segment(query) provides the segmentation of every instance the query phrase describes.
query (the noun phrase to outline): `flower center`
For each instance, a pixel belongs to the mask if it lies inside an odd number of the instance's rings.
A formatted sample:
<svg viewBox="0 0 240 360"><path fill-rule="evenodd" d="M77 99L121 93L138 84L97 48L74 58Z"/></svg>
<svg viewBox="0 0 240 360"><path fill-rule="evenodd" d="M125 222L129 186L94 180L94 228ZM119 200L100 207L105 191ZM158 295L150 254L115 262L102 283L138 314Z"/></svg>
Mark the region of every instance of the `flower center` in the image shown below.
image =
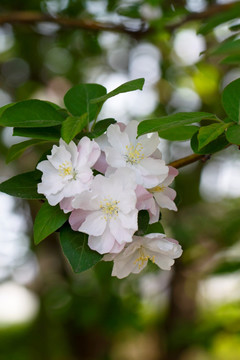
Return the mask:
<svg viewBox="0 0 240 360"><path fill-rule="evenodd" d="M135 146L131 144L126 146L126 152L125 156L126 162L132 164L132 165L137 164L141 161L140 160L144 159L144 154L141 153L143 149L143 147L141 143L137 143L137 145Z"/></svg>
<svg viewBox="0 0 240 360"><path fill-rule="evenodd" d="M139 251L139 257L134 261L134 265L138 263L139 270L140 269L142 269L146 261L151 260L154 264L155 262L155 256L151 256L145 253L143 246L140 246Z"/></svg>
<svg viewBox="0 0 240 360"><path fill-rule="evenodd" d="M147 190L151 193L159 192L162 192L166 187L162 185L161 185L154 187L150 189Z"/></svg>
<svg viewBox="0 0 240 360"><path fill-rule="evenodd" d="M118 206L119 201L115 200L113 200L110 198L106 198L101 201L100 204L100 208L104 215L104 218L107 222L107 220L112 218L112 216L115 220L117 218L119 209Z"/></svg>
<svg viewBox="0 0 240 360"><path fill-rule="evenodd" d="M73 172L72 165L67 161L63 162L60 166L59 164L59 175L64 178L66 176L70 175L74 175Z"/></svg>

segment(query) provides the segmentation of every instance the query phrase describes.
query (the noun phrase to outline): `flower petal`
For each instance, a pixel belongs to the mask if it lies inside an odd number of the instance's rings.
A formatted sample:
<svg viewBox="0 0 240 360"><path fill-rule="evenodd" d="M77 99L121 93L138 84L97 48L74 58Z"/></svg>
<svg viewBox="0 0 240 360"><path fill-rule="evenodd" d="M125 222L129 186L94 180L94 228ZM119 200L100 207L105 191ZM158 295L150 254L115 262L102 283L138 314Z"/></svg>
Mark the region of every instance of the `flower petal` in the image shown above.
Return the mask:
<svg viewBox="0 0 240 360"><path fill-rule="evenodd" d="M85 221L84 222L80 227L78 230L81 232L82 232L86 233L90 235L97 236L102 235L106 227L107 223L103 216L102 212L100 211L94 211L87 216Z"/></svg>

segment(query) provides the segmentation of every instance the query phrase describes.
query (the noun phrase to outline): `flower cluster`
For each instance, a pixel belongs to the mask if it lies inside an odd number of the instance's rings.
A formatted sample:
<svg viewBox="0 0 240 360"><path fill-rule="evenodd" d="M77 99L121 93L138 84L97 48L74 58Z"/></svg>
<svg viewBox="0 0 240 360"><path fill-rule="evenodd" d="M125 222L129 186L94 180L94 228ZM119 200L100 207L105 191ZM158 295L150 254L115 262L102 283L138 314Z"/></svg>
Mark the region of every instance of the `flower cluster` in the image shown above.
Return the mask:
<svg viewBox="0 0 240 360"><path fill-rule="evenodd" d="M54 145L51 154L43 161L38 164L37 168L43 172L42 181L38 186L38 192L45 195L50 205L59 204L64 213L71 212L69 222L73 230L88 234L88 244L90 248L104 255L103 260L108 261L115 261L112 274L120 278L126 277L130 273L138 273L144 268L149 260L157 264L160 268L169 270L175 258L181 256L182 250L177 241L168 238L163 234L149 234L145 236L134 236L138 228L138 211L147 209L152 224L158 221L161 207L177 211L174 201L176 194L174 190L168 187L178 173L176 169L166 166L158 149L159 141L158 133L154 133L150 136L145 135L137 137L138 121L132 121L126 126L120 123L110 125L105 133L95 141L83 136L78 145L72 141L67 145L61 138L59 146ZM95 177L92 169L99 173Z"/></svg>

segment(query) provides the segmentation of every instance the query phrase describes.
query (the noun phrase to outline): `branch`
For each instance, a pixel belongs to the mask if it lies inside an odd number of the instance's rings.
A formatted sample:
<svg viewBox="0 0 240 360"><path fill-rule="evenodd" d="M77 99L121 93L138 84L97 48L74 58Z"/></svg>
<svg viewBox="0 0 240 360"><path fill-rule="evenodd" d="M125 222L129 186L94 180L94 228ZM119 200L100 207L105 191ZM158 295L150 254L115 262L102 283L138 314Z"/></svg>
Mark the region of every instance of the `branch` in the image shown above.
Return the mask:
<svg viewBox="0 0 240 360"><path fill-rule="evenodd" d="M121 24L118 25L113 23L102 23L89 19L84 19L64 17L54 17L50 15L38 12L24 11L17 12L7 13L0 16L0 25L7 23L14 24L33 24L43 22L48 22L55 23L64 27L94 31L107 31L119 33L125 33L131 36L136 36L144 34L148 31L147 25L143 22L140 28L136 29L131 28Z"/></svg>
<svg viewBox="0 0 240 360"><path fill-rule="evenodd" d="M212 155L205 155L193 154L186 157L179 159L168 164L168 166L172 166L176 168L180 168L184 166L188 165L195 162L199 160L202 160L203 162L207 161L210 157Z"/></svg>

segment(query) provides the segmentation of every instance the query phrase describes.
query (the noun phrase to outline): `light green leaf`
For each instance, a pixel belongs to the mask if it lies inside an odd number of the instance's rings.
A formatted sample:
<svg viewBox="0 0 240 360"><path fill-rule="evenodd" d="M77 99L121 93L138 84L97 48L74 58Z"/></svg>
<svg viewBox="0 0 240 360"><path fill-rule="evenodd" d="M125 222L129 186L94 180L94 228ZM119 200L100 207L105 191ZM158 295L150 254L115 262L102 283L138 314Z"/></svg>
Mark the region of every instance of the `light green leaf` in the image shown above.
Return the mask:
<svg viewBox="0 0 240 360"><path fill-rule="evenodd" d="M223 91L222 96L222 103L225 110L227 114L234 122L239 123L240 123L240 79L237 79L226 86Z"/></svg>
<svg viewBox="0 0 240 360"><path fill-rule="evenodd" d="M29 140L21 142L22 143L15 144L9 149L7 154L6 161L8 163L14 160L19 157L23 154L25 150L32 146L42 143L44 143L46 142L42 140L32 139L34 140Z"/></svg>
<svg viewBox="0 0 240 360"><path fill-rule="evenodd" d="M143 78L139 78L125 83L121 85L112 91L105 95L95 99L91 100L92 105L93 104L98 103L102 103L106 101L108 99L117 95L121 93L129 92L137 90L142 90L144 83L145 79Z"/></svg>
<svg viewBox="0 0 240 360"><path fill-rule="evenodd" d="M45 202L40 209L36 216L33 229L34 237L34 244L38 244L48 236L54 232L58 229L67 221L69 214L65 214L60 208L59 205L53 206L49 205L48 202Z"/></svg>
<svg viewBox="0 0 240 360"><path fill-rule="evenodd" d="M161 131L158 132L159 136L164 139L172 141L184 141L190 139L192 139L191 138L195 132L197 132L199 128L198 126L186 125L187 126L182 126L176 127Z"/></svg>
<svg viewBox="0 0 240 360"><path fill-rule="evenodd" d="M42 173L40 171L36 170L36 171L20 174L9 179L5 181L0 184L0 191L7 194L17 197L34 200L35 199L44 199L44 195L38 193L37 190L37 184L41 181L41 177Z"/></svg>
<svg viewBox="0 0 240 360"><path fill-rule="evenodd" d="M60 126L54 126L56 127L40 128L21 128L15 127L13 131L13 136L18 136L27 137L35 139L39 139L53 141L58 141L61 136L60 132L61 128Z"/></svg>
<svg viewBox="0 0 240 360"><path fill-rule="evenodd" d="M203 120L212 120L219 121L215 115L213 114L202 112L181 112L183 113L178 113L163 117L154 119L145 120L140 123L138 127L138 136L148 133L155 132L159 132L185 125L202 121Z"/></svg>
<svg viewBox="0 0 240 360"><path fill-rule="evenodd" d="M106 94L106 88L98 84L81 84L73 87L66 93L64 97L64 101L65 105L69 111L73 116L81 116L87 112L89 117L88 121L90 122L96 118L98 114L100 109L100 105L96 104L90 103L90 100L97 98Z"/></svg>
<svg viewBox="0 0 240 360"><path fill-rule="evenodd" d="M231 124L232 123L216 123L206 126L204 126L200 128L197 136L198 138L199 149L203 148L205 146L220 136Z"/></svg>
<svg viewBox="0 0 240 360"><path fill-rule="evenodd" d="M240 39L229 39L231 40L227 40L216 47L216 48L211 51L211 54L215 55L226 54L228 55L233 54L239 54L240 50Z"/></svg>
<svg viewBox="0 0 240 360"><path fill-rule="evenodd" d="M226 137L229 142L233 144L240 145L240 126L236 124L228 128L226 133Z"/></svg>
<svg viewBox="0 0 240 360"><path fill-rule="evenodd" d="M88 114L86 113L79 117L69 117L63 122L62 127L61 133L63 140L67 143L68 143L79 133L80 133L82 129L88 125Z"/></svg>
<svg viewBox="0 0 240 360"><path fill-rule="evenodd" d="M59 113L59 112L46 102L38 100L26 100L15 104L5 110L0 118L0 125L4 126L17 127L49 127L61 124L64 119Z"/></svg>
<svg viewBox="0 0 240 360"><path fill-rule="evenodd" d="M74 272L79 273L86 270L90 268L100 261L102 257L99 253L94 251L89 248L87 242L88 242L88 238L87 234L81 233L77 231L73 231L69 226L64 226L60 231L60 241L63 252L65 256L66 256L74 271Z"/></svg>

